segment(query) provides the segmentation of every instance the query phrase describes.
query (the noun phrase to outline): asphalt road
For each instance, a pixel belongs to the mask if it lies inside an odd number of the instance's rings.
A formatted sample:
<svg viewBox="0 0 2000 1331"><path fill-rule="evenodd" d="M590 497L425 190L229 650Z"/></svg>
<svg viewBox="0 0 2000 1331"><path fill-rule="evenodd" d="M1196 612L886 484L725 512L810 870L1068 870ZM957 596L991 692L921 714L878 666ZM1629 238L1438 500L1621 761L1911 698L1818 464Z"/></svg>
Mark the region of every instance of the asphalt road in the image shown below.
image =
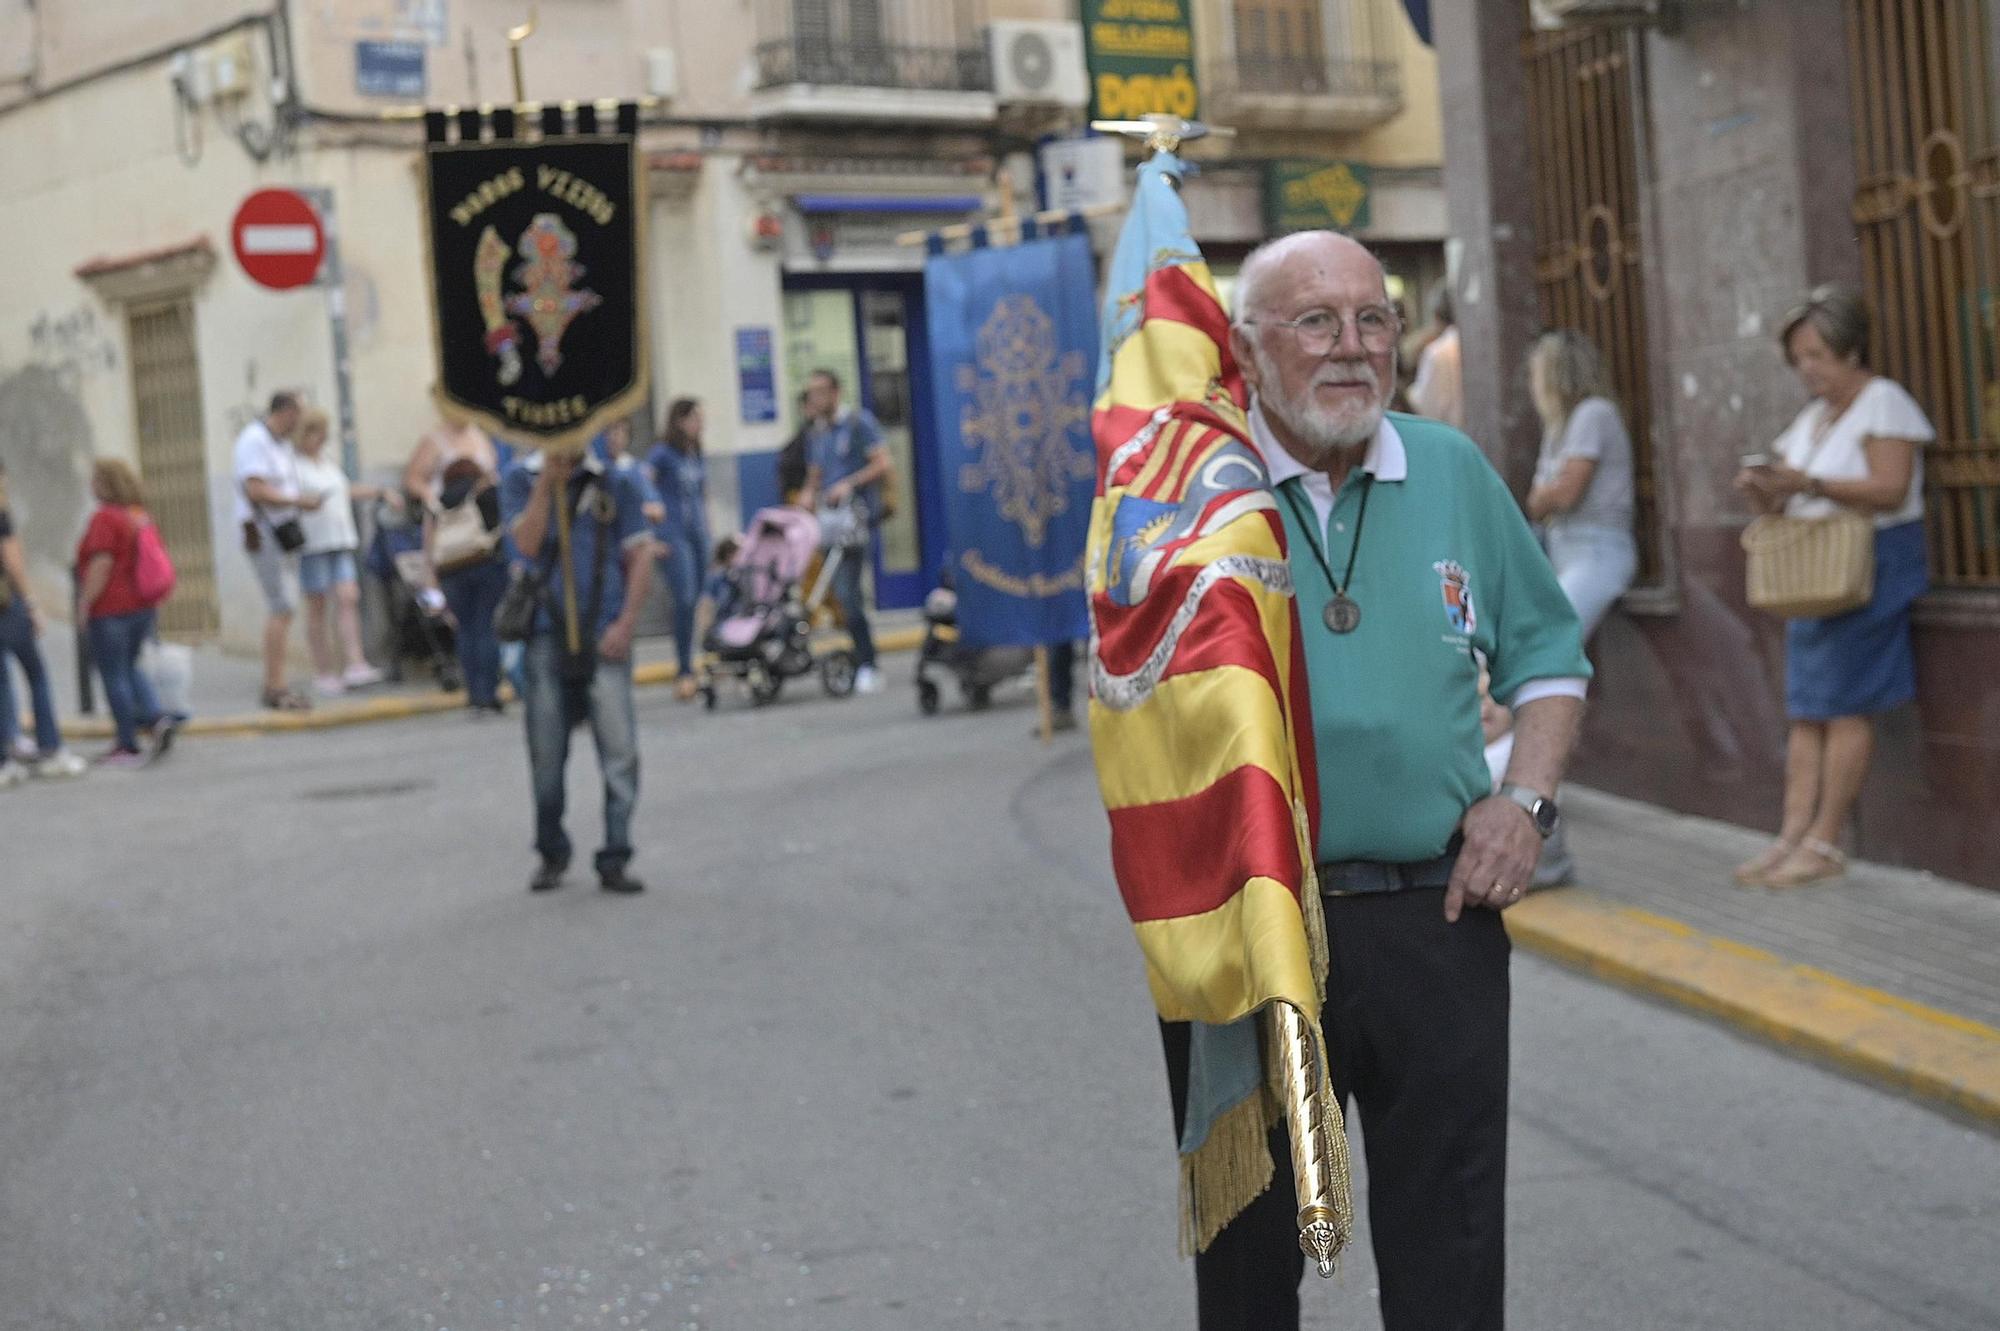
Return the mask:
<svg viewBox="0 0 2000 1331"><path fill-rule="evenodd" d="M902 657L885 696L837 704L807 689L761 712L733 705L712 716L642 692L641 898L606 897L581 873L558 895L529 897L527 768L517 724L450 717L274 739L187 742L159 768L0 793L0 1328L354 1331L595 1327L892 1329L1192 1327L1191 1274L1174 1253L1173 1155L1158 1048L1136 952L1113 890L1085 742L1031 743L1022 695L985 714L917 718ZM1517 956L1509 1299L1513 1326L1538 1329L1989 1328L1999 1325L2000 1142L1671 1012ZM1376 1327L1366 1249L1308 1295L1311 1327ZM571 773L581 863L592 844L597 801L586 740Z"/></svg>

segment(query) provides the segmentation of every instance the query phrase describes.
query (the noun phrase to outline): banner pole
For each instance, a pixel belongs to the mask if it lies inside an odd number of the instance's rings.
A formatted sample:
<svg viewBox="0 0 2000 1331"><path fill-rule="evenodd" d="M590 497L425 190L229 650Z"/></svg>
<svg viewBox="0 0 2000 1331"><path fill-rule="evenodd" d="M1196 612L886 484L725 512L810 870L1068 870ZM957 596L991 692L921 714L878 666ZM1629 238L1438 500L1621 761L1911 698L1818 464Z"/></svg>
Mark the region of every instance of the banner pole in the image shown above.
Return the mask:
<svg viewBox="0 0 2000 1331"><path fill-rule="evenodd" d="M558 534L558 557L563 569L563 601L567 647L571 656L579 655L581 650L580 636L577 615L575 578L571 552L572 546L568 488L566 484L556 498ZM600 541L607 535L600 527L599 536Z"/></svg>
<svg viewBox="0 0 2000 1331"><path fill-rule="evenodd" d="M1050 653L1047 644L1037 644L1034 649L1039 735L1044 746L1053 743L1054 723L1051 684Z"/></svg>
<svg viewBox="0 0 2000 1331"><path fill-rule="evenodd" d="M507 34L509 43L511 67L516 105L526 102L524 72L521 44L535 33L538 23L537 6L531 2L529 16L525 24L509 28Z"/></svg>

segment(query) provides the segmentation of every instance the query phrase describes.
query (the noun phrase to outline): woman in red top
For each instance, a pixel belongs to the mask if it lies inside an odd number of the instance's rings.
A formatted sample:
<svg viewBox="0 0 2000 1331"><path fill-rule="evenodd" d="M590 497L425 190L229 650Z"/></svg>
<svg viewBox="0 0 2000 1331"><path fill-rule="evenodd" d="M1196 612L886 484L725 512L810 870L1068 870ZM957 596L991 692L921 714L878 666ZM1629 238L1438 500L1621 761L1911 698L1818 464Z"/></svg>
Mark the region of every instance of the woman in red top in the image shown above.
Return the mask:
<svg viewBox="0 0 2000 1331"><path fill-rule="evenodd" d="M101 458L92 465L91 488L99 503L78 546L79 605L87 623L90 652L99 672L116 729L116 746L100 760L108 766L138 766L147 759L139 747L142 730L153 740L156 754L171 741L172 724L164 719L150 682L138 668L139 651L155 632L155 609L141 598L135 580L140 525L150 522L136 475L125 462Z"/></svg>

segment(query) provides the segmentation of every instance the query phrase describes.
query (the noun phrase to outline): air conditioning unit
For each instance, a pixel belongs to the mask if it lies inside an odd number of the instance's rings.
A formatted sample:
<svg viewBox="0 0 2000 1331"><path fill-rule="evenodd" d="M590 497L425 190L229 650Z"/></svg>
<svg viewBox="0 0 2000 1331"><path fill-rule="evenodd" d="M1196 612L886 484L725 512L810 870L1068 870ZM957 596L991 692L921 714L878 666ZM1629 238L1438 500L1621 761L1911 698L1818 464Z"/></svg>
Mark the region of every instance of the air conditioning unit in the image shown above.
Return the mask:
<svg viewBox="0 0 2000 1331"><path fill-rule="evenodd" d="M1081 24L1074 21L1035 21L995 20L989 24L988 36L994 90L997 101L1003 104L1024 104L1081 108L1089 103L1089 86L1085 67Z"/></svg>
<svg viewBox="0 0 2000 1331"><path fill-rule="evenodd" d="M1661 21L1666 0L1529 0L1534 26L1539 29L1550 30L1600 23L1645 24Z"/></svg>

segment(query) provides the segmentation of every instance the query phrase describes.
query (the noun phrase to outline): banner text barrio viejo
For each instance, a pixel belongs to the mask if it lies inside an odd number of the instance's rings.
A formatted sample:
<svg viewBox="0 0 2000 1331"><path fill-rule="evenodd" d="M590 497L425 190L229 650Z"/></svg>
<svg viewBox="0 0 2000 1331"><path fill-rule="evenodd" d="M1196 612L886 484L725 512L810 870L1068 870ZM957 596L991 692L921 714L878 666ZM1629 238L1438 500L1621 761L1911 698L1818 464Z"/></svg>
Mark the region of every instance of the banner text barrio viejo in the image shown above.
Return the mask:
<svg viewBox="0 0 2000 1331"><path fill-rule="evenodd" d="M610 226L618 207L602 190L570 172L546 165L536 167L537 187L543 192L571 204L602 226ZM527 186L524 172L518 167L513 167L483 182L450 211L451 220L466 227L491 205L516 193Z"/></svg>

